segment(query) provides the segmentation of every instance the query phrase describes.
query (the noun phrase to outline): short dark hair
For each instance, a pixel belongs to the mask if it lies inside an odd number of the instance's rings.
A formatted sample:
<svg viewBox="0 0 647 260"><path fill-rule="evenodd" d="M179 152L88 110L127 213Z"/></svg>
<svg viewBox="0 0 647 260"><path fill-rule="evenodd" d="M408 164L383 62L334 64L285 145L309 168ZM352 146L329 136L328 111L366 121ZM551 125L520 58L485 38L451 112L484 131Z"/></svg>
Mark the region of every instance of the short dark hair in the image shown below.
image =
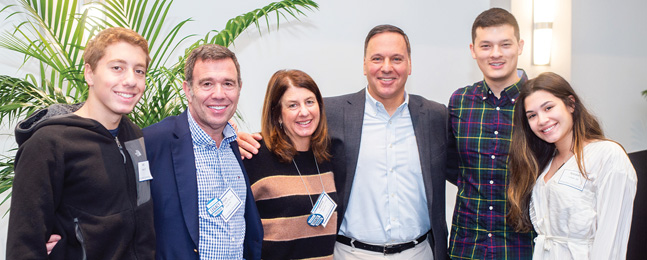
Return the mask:
<svg viewBox="0 0 647 260"><path fill-rule="evenodd" d="M519 26L515 17L509 12L501 8L492 8L480 13L475 20L472 27L472 43L474 43L476 36L476 30L479 28L496 27L494 26L509 25L514 28L514 34L519 42L520 38Z"/></svg>
<svg viewBox="0 0 647 260"><path fill-rule="evenodd" d="M282 114L282 104L279 102L289 87L304 88L314 93L319 106L320 118L319 123L315 131L310 138L310 146L318 162L327 161L331 158L328 149L330 139L328 133L326 114L322 96L317 85L311 77L303 71L297 70L279 70L273 74L270 80L266 91L262 114L261 125L261 131L267 147L271 151L283 162L290 162L297 153L296 148L282 128L279 120Z"/></svg>
<svg viewBox="0 0 647 260"><path fill-rule="evenodd" d="M364 50L364 56L366 56L366 52L367 50L368 44L371 38L378 34L389 32L397 33L403 36L404 39L406 44L408 56L411 57L411 49L409 39L405 32L403 30L396 26L387 24L382 24L384 25L378 25L371 29L366 37L365 41Z"/></svg>
<svg viewBox="0 0 647 260"><path fill-rule="evenodd" d="M185 67L185 79L191 86L193 78L193 72L195 65L195 63L199 60L207 61L211 60L213 61L226 59L230 59L234 62L237 72L238 87L242 86L242 81L241 77L240 66L235 55L232 51L225 47L215 44L206 44L198 47L191 51L191 52L186 60Z"/></svg>
<svg viewBox="0 0 647 260"><path fill-rule="evenodd" d="M105 54L105 49L110 45L120 42L124 42L141 48L146 53L146 67L147 69L151 59L149 55L148 41L136 32L130 29L119 27L112 27L103 30L93 37L86 45L83 55L84 62L90 65L90 68L95 69L98 62Z"/></svg>

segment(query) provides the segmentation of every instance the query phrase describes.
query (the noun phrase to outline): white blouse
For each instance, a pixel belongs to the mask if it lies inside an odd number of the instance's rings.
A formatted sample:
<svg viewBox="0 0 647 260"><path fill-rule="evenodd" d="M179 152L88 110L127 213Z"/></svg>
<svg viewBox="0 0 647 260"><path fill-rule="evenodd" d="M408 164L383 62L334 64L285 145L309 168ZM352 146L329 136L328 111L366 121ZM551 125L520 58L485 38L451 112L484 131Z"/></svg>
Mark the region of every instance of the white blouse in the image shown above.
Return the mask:
<svg viewBox="0 0 647 260"><path fill-rule="evenodd" d="M572 157L546 182L544 177L550 167L551 161L538 179L533 189L530 205L530 216L537 235L533 259L625 259L632 217L633 203L637 187L637 174L625 152L618 144L608 141L597 141L587 145L583 150L584 164L588 179L584 178L579 171L576 160Z"/></svg>

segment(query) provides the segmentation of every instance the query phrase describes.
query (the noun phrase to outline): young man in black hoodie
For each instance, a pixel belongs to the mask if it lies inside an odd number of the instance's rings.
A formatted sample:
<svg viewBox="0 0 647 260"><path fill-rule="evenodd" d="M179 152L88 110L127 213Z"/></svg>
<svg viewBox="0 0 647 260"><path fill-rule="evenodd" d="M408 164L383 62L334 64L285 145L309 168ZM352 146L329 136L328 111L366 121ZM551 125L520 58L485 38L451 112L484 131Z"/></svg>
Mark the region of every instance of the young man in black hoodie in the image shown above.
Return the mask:
<svg viewBox="0 0 647 260"><path fill-rule="evenodd" d="M145 74L150 60L147 41L134 31L122 28L109 28L99 33L87 45L84 53L85 67L84 75L89 88L88 97L85 103L74 105L57 105L38 111L18 124L15 131L19 148L15 161L15 175L12 196L7 245L7 259L44 259L48 257L48 250L45 245L52 234L60 234L60 239L51 250L50 259L153 259L155 242L152 204L149 185L152 178L149 171L141 130L124 115L131 112L145 90Z"/></svg>

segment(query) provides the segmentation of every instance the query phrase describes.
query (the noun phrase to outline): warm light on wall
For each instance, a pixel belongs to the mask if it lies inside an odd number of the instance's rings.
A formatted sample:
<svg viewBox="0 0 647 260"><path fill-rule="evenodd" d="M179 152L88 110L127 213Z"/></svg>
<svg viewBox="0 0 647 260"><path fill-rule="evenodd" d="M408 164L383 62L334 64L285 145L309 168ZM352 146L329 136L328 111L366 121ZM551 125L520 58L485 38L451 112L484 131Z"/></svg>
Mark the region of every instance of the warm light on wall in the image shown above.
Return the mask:
<svg viewBox="0 0 647 260"><path fill-rule="evenodd" d="M533 65L549 65L550 63L553 28L553 23L555 16L555 0L533 0L533 52L532 59Z"/></svg>

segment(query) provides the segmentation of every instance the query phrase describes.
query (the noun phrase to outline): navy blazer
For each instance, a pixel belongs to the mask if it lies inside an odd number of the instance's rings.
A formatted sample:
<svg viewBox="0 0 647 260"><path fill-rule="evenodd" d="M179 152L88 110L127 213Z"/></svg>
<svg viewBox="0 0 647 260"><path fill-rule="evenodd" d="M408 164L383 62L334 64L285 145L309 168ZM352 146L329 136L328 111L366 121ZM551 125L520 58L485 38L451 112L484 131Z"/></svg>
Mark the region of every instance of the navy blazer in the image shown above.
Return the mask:
<svg viewBox="0 0 647 260"><path fill-rule="evenodd" d="M154 217L156 236L156 259L199 259L198 249L199 235L198 208L198 196L195 161L191 135L188 124L187 111L177 116L170 116L160 122L143 129L146 146L146 151L150 165L150 170L153 176L151 183L151 192L154 204ZM244 259L260 259L263 231L258 211L251 191L248 177L242 163L237 142L231 142L231 147L241 167L247 186L247 194L245 204L245 215L246 229L244 245Z"/></svg>
<svg viewBox="0 0 647 260"><path fill-rule="evenodd" d="M449 125L447 108L443 105L426 99L420 96L410 94L408 104L418 148L430 219L431 230L428 236L428 240L432 248L435 259L447 259L447 241L448 233L445 212L445 176L447 171L446 162L453 146ZM333 172L335 172L335 182L340 200L338 211L338 225L341 225L351 191L358 159L366 97L366 90L364 89L356 93L324 99L325 108L332 145L332 154L336 157L333 161Z"/></svg>

